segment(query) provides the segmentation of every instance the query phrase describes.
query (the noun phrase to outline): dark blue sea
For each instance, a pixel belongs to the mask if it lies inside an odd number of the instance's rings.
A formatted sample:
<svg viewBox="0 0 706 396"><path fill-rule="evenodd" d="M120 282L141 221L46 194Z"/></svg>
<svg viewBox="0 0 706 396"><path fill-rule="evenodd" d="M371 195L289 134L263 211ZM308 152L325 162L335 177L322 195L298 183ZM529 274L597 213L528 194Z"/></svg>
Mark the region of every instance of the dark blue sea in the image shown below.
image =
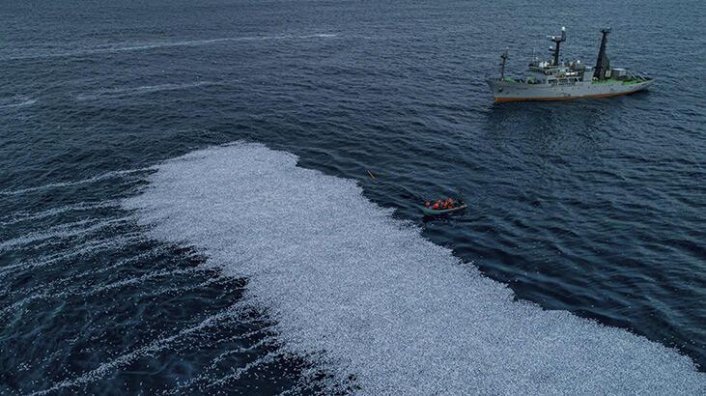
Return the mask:
<svg viewBox="0 0 706 396"><path fill-rule="evenodd" d="M340 394L706 394L706 80L706 7L702 1L397 1L107 0L11 1L0 1L0 395L232 394L259 395ZM656 78L649 91L619 98L552 103L493 104L485 79L497 75L501 52L509 46L508 72L521 75L534 50L543 56L562 25L568 28L562 58L594 63L602 27L612 26L607 49L612 63ZM458 196L470 204L464 213L441 219L423 219L419 206L423 199Z"/></svg>

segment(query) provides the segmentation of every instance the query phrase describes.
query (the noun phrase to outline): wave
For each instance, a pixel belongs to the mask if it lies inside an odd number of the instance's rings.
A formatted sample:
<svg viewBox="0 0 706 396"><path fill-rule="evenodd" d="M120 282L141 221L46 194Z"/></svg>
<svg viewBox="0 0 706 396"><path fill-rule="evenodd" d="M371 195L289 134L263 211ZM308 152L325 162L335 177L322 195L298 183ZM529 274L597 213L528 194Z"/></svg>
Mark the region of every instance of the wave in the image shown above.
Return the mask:
<svg viewBox="0 0 706 396"><path fill-rule="evenodd" d="M334 38L338 36L336 33L315 33L317 34L295 35L290 34L234 37L229 37L195 40L163 41L127 44L118 44L108 45L90 48L85 48L70 50L63 50L33 53L29 53L0 57L0 60L26 60L48 58L60 58L86 56L124 52L143 51L155 49L175 47L196 47L228 42L266 41L279 40L302 40L316 38Z"/></svg>
<svg viewBox="0 0 706 396"><path fill-rule="evenodd" d="M92 100L104 98L116 98L128 96L133 96L153 93L155 92L168 91L188 89L198 87L216 85L217 83L213 82L199 81L199 82L176 84L167 84L144 86L125 88L106 89L98 90L89 94L81 94L76 97L78 101Z"/></svg>
<svg viewBox="0 0 706 396"><path fill-rule="evenodd" d="M392 218L390 211L367 201L356 182L297 167L297 156L256 144L238 143L194 152L163 163L149 176L150 186L137 196L123 200L123 208L135 210L148 235L161 241L193 246L207 254L209 263L222 267L224 274L250 278L245 303L268 310L287 352L309 357L321 367L332 372L340 385L352 374L364 394L702 394L706 391L706 375L697 371L692 361L674 350L621 329L604 326L563 311L547 311L529 302L517 301L505 285L482 276L475 267L461 263L449 250L424 239L417 228Z"/></svg>

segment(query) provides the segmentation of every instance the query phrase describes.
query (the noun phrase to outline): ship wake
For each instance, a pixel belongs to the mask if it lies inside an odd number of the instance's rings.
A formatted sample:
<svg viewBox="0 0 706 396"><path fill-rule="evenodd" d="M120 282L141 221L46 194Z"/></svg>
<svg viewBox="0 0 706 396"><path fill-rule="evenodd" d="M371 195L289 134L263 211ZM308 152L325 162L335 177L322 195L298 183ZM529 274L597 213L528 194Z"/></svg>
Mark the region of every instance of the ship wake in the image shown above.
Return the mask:
<svg viewBox="0 0 706 396"><path fill-rule="evenodd" d="M160 164L143 193L123 201L123 207L135 211L154 239L191 246L203 251L212 265L221 266L226 274L249 277L247 303L264 309L276 322L275 330L283 342L285 351L307 357L343 382L354 377L361 394L683 394L703 394L706 390L706 375L697 372L691 360L666 347L620 329L603 326L562 311L547 311L532 303L514 300L512 292L504 285L482 276L472 265L460 262L449 250L427 241L414 226L393 219L390 212L365 199L357 183L296 166L297 156L255 144L241 143L197 151Z"/></svg>

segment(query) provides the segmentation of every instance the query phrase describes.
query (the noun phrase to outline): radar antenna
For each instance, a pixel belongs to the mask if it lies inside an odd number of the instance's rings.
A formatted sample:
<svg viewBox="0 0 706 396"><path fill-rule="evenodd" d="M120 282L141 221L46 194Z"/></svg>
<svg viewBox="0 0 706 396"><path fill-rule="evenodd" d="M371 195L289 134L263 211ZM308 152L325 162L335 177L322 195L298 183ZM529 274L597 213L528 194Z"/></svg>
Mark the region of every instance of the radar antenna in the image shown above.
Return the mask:
<svg viewBox="0 0 706 396"><path fill-rule="evenodd" d="M560 45L561 43L566 41L566 27L561 27L561 36L548 36L550 40L555 43L555 47L550 49L553 54L553 65L557 67L559 63Z"/></svg>

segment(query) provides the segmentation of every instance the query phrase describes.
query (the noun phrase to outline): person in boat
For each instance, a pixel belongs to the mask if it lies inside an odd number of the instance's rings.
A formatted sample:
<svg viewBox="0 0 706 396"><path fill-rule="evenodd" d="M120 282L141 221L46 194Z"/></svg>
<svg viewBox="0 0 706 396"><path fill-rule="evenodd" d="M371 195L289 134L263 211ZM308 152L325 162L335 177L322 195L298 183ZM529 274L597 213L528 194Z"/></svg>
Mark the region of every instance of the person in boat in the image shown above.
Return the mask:
<svg viewBox="0 0 706 396"><path fill-rule="evenodd" d="M425 201L425 207L435 210L445 210L454 208L455 201L451 198L446 198L448 199L441 199L437 200L432 203L429 201Z"/></svg>

